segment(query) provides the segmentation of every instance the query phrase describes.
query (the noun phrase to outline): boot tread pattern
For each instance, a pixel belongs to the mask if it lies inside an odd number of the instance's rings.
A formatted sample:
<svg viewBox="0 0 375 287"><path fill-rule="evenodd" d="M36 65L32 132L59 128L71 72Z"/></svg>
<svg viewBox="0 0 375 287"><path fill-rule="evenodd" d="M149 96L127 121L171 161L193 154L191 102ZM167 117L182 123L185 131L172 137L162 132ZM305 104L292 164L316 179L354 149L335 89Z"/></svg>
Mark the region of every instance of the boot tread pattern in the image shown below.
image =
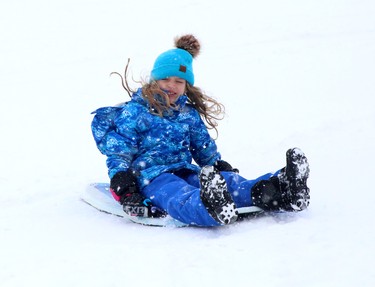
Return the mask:
<svg viewBox="0 0 375 287"><path fill-rule="evenodd" d="M222 176L219 171L212 166L206 166L202 168L200 175L201 193L201 197L202 201L210 215L219 223L225 225L232 223L236 221L238 217L238 211L232 198L230 194L227 189L227 186L225 180Z"/></svg>

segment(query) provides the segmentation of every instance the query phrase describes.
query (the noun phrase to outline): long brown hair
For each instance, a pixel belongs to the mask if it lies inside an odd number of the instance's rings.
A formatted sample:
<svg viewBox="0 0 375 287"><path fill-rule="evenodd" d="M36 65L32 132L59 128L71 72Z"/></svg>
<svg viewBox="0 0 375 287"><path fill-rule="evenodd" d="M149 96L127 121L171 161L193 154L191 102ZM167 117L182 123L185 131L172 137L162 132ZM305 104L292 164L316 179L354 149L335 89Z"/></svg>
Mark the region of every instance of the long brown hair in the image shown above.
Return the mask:
<svg viewBox="0 0 375 287"><path fill-rule="evenodd" d="M225 107L214 99L205 94L199 87L193 86L186 82L186 94L188 98L188 103L194 107L199 113L202 118L206 123L207 129L214 129L218 135L217 125L218 126L217 120L221 120L223 118L225 111ZM167 95L158 85L156 81L146 82L134 81L141 84L142 88L142 96L149 104L151 113L161 116L172 109L177 109L178 107L169 101L169 97ZM111 75L113 74L118 75L121 79L123 88L124 88L130 97L135 91L131 89L128 83L128 70L130 59L128 59L123 75L117 72L112 72ZM159 95L163 98L162 100L155 98L155 95Z"/></svg>

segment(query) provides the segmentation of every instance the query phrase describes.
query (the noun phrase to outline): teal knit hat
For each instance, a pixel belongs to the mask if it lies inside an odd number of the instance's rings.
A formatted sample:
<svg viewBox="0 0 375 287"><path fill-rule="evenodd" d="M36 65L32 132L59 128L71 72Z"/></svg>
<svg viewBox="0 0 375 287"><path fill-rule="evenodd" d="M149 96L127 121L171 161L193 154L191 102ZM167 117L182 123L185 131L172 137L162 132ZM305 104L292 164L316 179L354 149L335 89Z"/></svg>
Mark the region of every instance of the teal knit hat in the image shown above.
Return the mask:
<svg viewBox="0 0 375 287"><path fill-rule="evenodd" d="M177 48L169 50L159 55L155 61L153 68L151 72L151 79L156 81L159 80L174 76L184 79L191 85L194 85L193 60L199 53L200 45L197 39L192 35L185 35L175 40L175 45Z"/></svg>

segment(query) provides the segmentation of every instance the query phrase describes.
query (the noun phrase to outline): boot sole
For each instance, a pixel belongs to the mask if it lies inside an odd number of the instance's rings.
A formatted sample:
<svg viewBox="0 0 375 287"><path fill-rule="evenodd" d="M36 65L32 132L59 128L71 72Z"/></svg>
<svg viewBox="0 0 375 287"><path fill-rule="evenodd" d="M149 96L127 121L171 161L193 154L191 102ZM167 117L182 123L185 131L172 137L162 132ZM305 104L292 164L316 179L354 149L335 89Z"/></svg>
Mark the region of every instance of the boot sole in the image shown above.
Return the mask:
<svg viewBox="0 0 375 287"><path fill-rule="evenodd" d="M202 168L200 175L201 193L201 199L210 215L219 223L222 225L230 224L236 221L238 217L238 211L232 198L230 194L227 189L227 186L225 180L220 173L212 166L206 166Z"/></svg>
<svg viewBox="0 0 375 287"><path fill-rule="evenodd" d="M308 207L310 198L309 193L309 189L306 184L307 179L309 176L310 170L308 162L306 157L304 153L298 148L294 148L287 151L287 165L286 176L289 183L290 190L293 197L295 198L293 203L291 203L291 207L296 211L300 211Z"/></svg>

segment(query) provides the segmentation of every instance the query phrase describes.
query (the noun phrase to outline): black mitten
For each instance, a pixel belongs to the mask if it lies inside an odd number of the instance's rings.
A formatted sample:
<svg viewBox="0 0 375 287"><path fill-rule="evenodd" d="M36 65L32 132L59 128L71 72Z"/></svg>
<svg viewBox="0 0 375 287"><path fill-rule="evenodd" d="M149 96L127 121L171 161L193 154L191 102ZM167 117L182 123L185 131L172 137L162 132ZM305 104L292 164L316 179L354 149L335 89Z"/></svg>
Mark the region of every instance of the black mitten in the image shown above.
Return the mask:
<svg viewBox="0 0 375 287"><path fill-rule="evenodd" d="M233 168L229 163L223 160L217 160L214 165L214 166L217 170L222 171L234 172L238 173L240 171L236 168Z"/></svg>
<svg viewBox="0 0 375 287"><path fill-rule="evenodd" d="M126 171L121 171L115 174L112 178L110 182L110 187L113 191L114 193L120 197L121 197L126 194L129 194L139 192L139 187L137 181L138 172L131 169L130 169Z"/></svg>
<svg viewBox="0 0 375 287"><path fill-rule="evenodd" d="M145 198L140 192L137 180L139 173L131 169L125 172L123 171L116 173L111 180L110 184L110 188L120 197L120 202L123 206L124 212L131 216L152 217L162 217L166 215L164 211L152 205L150 200Z"/></svg>

